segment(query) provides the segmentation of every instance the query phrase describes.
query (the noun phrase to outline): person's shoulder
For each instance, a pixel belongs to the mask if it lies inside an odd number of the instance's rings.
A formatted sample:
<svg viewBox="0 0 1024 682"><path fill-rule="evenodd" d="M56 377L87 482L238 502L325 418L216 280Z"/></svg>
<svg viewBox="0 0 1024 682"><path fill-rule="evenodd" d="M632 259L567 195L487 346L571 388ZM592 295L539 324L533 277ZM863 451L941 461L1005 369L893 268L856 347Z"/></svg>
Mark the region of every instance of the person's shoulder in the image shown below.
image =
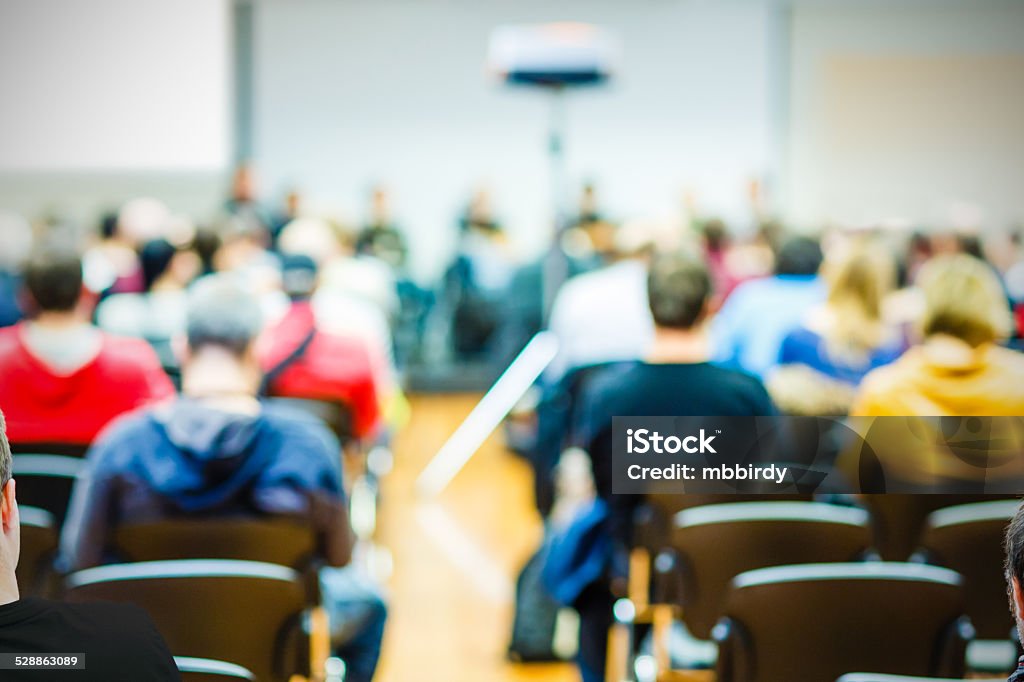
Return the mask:
<svg viewBox="0 0 1024 682"><path fill-rule="evenodd" d="M0 356L5 356L21 348L22 345L20 333L21 323L11 326L0 328Z"/></svg>
<svg viewBox="0 0 1024 682"><path fill-rule="evenodd" d="M90 451L100 447L106 450L117 449L124 443L139 445L149 443L159 429L154 418L154 411L162 406L150 406L132 410L119 415L110 421L97 435L93 442L93 447Z"/></svg>
<svg viewBox="0 0 1024 682"><path fill-rule="evenodd" d="M292 405L275 401L263 401L260 416L265 429L291 444L301 444L303 447L295 447L296 452L309 452L311 447L319 451L330 452L332 444L336 439L326 425L319 418Z"/></svg>
<svg viewBox="0 0 1024 682"><path fill-rule="evenodd" d="M106 365L114 368L159 365L159 361L152 347L143 339L127 336L123 336L101 331L103 343L101 350L101 357Z"/></svg>
<svg viewBox="0 0 1024 682"><path fill-rule="evenodd" d="M572 370L567 376L567 380L578 382L580 391L590 395L615 394L622 388L634 385L636 375L642 371L643 365L637 361L619 361L579 367Z"/></svg>
<svg viewBox="0 0 1024 682"><path fill-rule="evenodd" d="M97 601L78 603L64 602L32 598L33 606L36 612L61 623L68 632L53 632L55 636L77 636L87 639L109 638L130 647L135 636L147 629L154 630L149 614L135 604L104 601Z"/></svg>
<svg viewBox="0 0 1024 682"><path fill-rule="evenodd" d="M113 672L117 670L124 674L140 675L139 679L166 680L180 679L166 644L147 612L137 605L104 601L82 603L47 602L49 616L64 628L64 633L50 632L55 641L60 638L70 646L75 646L86 656L87 670Z"/></svg>
<svg viewBox="0 0 1024 682"><path fill-rule="evenodd" d="M989 359L989 363L1001 372L1008 372L1015 376L1019 376L1024 375L1024 353L1013 349L1000 346L995 346L990 350Z"/></svg>
<svg viewBox="0 0 1024 682"><path fill-rule="evenodd" d="M726 388L751 392L766 393L762 379L744 370L712 363L700 364L710 385L717 388Z"/></svg>
<svg viewBox="0 0 1024 682"><path fill-rule="evenodd" d="M915 379L925 369L919 348L911 348L891 363L877 368L867 373L860 383L850 410L852 416L880 416L884 414L903 414L902 396L907 387L915 385Z"/></svg>

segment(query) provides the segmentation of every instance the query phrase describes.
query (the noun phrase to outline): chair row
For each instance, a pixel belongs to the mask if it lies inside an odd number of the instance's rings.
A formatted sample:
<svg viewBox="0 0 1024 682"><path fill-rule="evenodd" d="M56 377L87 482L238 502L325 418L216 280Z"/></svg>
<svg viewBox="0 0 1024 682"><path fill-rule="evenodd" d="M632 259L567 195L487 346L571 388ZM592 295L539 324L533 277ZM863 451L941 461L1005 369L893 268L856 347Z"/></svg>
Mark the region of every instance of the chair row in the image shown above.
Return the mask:
<svg viewBox="0 0 1024 682"><path fill-rule="evenodd" d="M681 510L674 515L654 565L653 586L633 573L643 573L649 564L641 556L648 548L635 549L630 578L633 610L656 623L655 643L668 641L664 626L677 616L695 639L710 640L728 612L729 596L741 574L781 566L843 564L875 558L870 515L865 509L802 501L759 501L701 505ZM944 567L956 578L961 614L968 615L973 624L971 639L1010 642L1014 625L1007 606L1002 568L1002 540L1006 525L1017 509L1016 500L992 500L936 510L926 518L924 534L914 560ZM789 616L781 604L765 612L777 622ZM872 570L900 564L873 561L862 564ZM668 663L667 651L660 651L659 667L664 670ZM885 630L895 637L901 630L890 628ZM780 625L779 633L787 633L787 628ZM936 567L920 565L922 571Z"/></svg>
<svg viewBox="0 0 1024 682"><path fill-rule="evenodd" d="M329 624L319 602L313 535L309 528L291 519L214 519L173 521L125 526L116 533L114 552L126 562L78 571L59 581L51 569L58 542L53 516L42 510L22 506L22 560L18 568L19 585L26 593L59 590L64 600L74 602L102 600L133 603L147 610L173 652L195 668L184 680L247 679L278 682L324 670L329 652Z"/></svg>

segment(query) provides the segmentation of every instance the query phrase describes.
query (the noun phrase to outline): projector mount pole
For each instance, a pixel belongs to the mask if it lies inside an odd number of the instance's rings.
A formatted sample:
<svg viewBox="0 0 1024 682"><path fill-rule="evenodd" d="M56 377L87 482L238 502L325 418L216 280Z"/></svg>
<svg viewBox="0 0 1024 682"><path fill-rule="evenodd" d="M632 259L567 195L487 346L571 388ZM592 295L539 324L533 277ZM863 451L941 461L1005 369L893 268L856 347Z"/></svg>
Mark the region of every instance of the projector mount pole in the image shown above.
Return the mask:
<svg viewBox="0 0 1024 682"><path fill-rule="evenodd" d="M552 214L553 225L551 246L545 258L542 276L543 310L545 323L549 318L552 306L559 287L568 277L568 263L561 248L561 240L564 232L569 226L570 219L567 201L568 177L567 165L564 145L566 126L565 97L566 89L563 85L552 85L550 89L550 118L548 140L549 177L551 192Z"/></svg>

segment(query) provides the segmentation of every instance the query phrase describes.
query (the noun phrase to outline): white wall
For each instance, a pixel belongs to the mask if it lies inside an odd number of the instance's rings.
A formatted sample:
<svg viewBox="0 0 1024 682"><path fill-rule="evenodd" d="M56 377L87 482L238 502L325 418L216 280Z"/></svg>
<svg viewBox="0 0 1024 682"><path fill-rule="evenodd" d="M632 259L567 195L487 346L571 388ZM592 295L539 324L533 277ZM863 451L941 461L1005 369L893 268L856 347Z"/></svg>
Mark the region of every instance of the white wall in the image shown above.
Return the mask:
<svg viewBox="0 0 1024 682"><path fill-rule="evenodd" d="M51 209L85 219L138 193L154 193L166 196L180 210L207 212L220 193L231 144L229 119L231 111L230 0L2 0L0 10L0 207L33 214Z"/></svg>
<svg viewBox="0 0 1024 682"><path fill-rule="evenodd" d="M856 223L893 218L934 225L967 220L983 227L1004 227L1024 216L1024 3L1008 0L859 1L794 0L792 12L792 64L786 205L789 215L801 224L814 225L830 219Z"/></svg>
<svg viewBox="0 0 1024 682"><path fill-rule="evenodd" d="M620 76L610 88L569 95L567 154L575 186L584 178L595 179L607 209L616 216L671 213L679 208L684 186L694 188L706 209L743 219L748 178L762 174L768 145L765 6L761 1L696 2L692 0L571 0L557 4L538 0L502 0L483 3L464 0L379 0L262 0L257 4L255 147L267 188L300 185L317 204L341 208L353 219L362 219L368 187L379 180L392 188L397 218L409 235L418 273L430 275L442 268L454 243L454 218L474 186L483 181L492 188L500 215L518 246L529 254L546 244L551 220L546 158L547 102L542 93L507 89L486 79L484 67L489 32L498 24L574 20L598 23L618 33L625 54Z"/></svg>

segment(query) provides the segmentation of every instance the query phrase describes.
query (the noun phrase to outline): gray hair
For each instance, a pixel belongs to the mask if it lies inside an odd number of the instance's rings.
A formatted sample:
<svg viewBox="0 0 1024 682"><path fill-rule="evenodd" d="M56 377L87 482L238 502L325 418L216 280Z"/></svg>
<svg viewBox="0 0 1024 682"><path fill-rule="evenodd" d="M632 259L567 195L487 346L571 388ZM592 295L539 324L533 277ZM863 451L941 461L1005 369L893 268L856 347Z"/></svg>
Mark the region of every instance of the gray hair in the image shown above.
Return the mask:
<svg viewBox="0 0 1024 682"><path fill-rule="evenodd" d="M0 410L0 489L12 478L12 456L10 446L6 434L6 425L4 415ZM2 490L0 490L0 500L3 496Z"/></svg>
<svg viewBox="0 0 1024 682"><path fill-rule="evenodd" d="M261 307L257 296L244 288L236 277L225 274L207 276L196 282L189 295L187 314L187 336L189 348L194 351L206 346L220 346L240 356L244 355L262 328L263 321Z"/></svg>

